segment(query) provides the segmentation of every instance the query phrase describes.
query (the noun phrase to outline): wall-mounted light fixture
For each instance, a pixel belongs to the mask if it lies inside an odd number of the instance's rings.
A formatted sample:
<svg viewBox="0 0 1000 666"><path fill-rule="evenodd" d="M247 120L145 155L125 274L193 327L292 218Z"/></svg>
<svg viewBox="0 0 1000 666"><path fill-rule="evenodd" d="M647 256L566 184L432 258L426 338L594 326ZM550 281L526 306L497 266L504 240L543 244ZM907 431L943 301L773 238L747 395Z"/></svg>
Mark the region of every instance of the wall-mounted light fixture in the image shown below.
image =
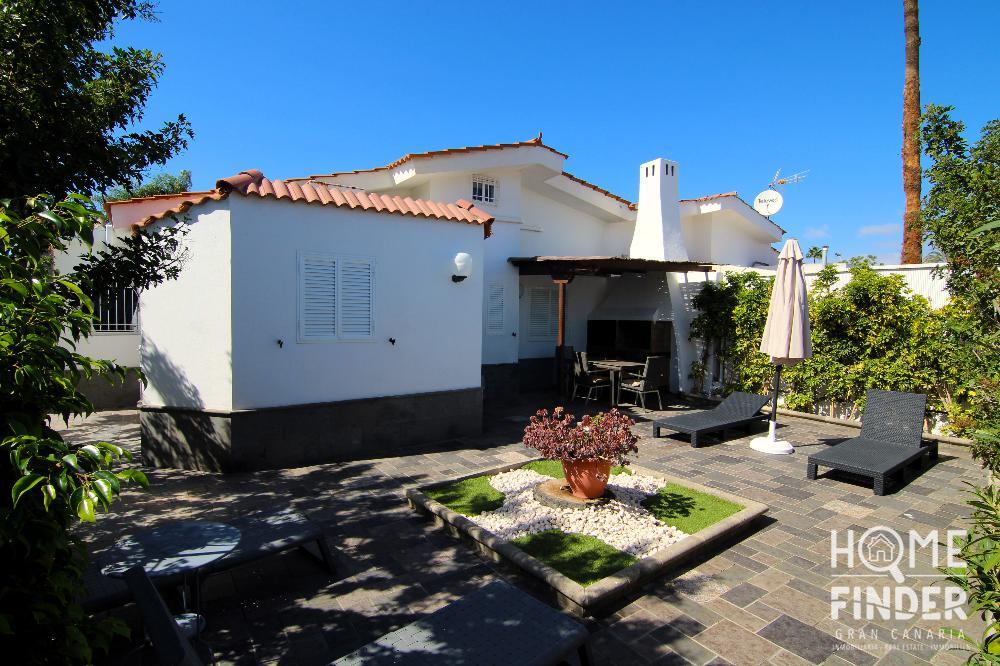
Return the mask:
<svg viewBox="0 0 1000 666"><path fill-rule="evenodd" d="M460 252L454 256L454 272L451 278L453 282L458 283L463 281L472 275L472 258L468 253Z"/></svg>

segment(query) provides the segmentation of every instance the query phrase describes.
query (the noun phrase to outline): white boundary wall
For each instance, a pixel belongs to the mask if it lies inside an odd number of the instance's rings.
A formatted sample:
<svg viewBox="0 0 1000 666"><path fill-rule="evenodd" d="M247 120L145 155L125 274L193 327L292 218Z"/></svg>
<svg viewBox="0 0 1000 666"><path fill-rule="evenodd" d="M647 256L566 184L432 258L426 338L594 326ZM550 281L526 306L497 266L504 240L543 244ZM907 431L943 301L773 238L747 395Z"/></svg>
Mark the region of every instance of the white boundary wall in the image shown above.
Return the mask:
<svg viewBox="0 0 1000 666"><path fill-rule="evenodd" d="M944 267L944 263L923 263L921 264L891 265L874 265L870 267L878 273L901 275L907 287L914 293L927 299L932 307L936 309L944 306L949 300L945 276L937 270ZM721 272L734 272L750 270L770 277L775 275L776 269L772 267L758 267L750 268L735 266L723 266ZM825 267L820 264L806 262L803 267L810 290L816 279L817 273ZM837 287L842 287L848 283L852 274L846 263L832 264L837 267L838 275Z"/></svg>

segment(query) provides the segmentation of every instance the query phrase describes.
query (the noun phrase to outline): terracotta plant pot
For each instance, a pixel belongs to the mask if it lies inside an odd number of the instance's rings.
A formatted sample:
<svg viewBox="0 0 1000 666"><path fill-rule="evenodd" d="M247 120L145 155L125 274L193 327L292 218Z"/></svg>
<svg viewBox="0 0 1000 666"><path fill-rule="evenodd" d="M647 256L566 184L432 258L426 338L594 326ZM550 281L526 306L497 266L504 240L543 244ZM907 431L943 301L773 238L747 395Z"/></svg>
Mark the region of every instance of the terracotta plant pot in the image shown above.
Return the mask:
<svg viewBox="0 0 1000 666"><path fill-rule="evenodd" d="M570 460L562 462L564 474L575 497L587 499L594 499L603 496L610 475L611 461L598 459L590 460Z"/></svg>

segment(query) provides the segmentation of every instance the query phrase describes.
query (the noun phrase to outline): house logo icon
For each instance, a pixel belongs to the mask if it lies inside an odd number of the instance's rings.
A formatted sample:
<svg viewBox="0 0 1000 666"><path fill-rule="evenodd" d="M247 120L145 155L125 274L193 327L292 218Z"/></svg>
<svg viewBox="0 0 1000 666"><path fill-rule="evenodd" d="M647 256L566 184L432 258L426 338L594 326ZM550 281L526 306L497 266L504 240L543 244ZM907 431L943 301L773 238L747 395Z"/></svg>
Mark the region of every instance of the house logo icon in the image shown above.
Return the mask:
<svg viewBox="0 0 1000 666"><path fill-rule="evenodd" d="M882 533L878 533L864 543L865 553L865 560L870 564L889 565L895 561L896 545Z"/></svg>
<svg viewBox="0 0 1000 666"><path fill-rule="evenodd" d="M857 554L863 566L874 573L889 573L897 583L902 583L904 576L899 566L904 556L904 543L902 537L895 531L889 528L880 526L869 529L861 537L856 544Z"/></svg>

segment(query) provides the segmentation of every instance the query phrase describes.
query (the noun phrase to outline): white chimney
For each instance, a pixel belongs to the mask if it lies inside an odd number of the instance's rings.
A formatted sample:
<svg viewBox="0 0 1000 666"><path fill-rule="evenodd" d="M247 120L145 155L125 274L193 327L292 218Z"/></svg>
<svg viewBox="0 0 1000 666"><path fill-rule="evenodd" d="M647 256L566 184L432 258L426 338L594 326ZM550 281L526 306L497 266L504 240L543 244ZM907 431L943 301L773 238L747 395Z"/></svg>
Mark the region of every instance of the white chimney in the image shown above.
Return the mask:
<svg viewBox="0 0 1000 666"><path fill-rule="evenodd" d="M630 248L630 257L637 258L670 261L687 261L688 258L681 230L678 179L678 166L676 162L659 158L641 165L639 173L640 181L636 224Z"/></svg>

